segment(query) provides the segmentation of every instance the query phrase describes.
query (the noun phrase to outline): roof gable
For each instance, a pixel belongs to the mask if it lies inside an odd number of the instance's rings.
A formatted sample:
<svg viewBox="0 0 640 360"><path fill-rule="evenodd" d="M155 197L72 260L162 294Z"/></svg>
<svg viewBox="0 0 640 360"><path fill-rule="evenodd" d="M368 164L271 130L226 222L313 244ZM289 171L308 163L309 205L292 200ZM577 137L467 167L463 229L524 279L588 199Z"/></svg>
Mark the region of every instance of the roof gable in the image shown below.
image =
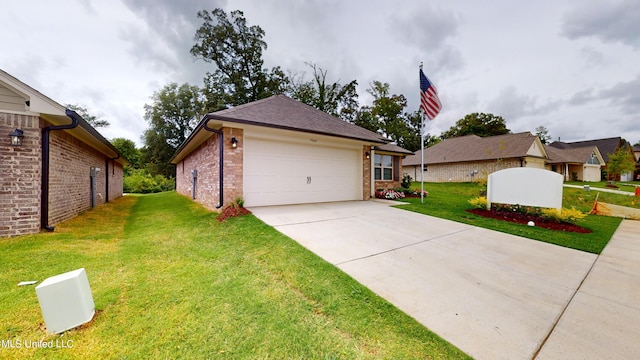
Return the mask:
<svg viewBox="0 0 640 360"><path fill-rule="evenodd" d="M620 145L621 141L622 141L621 137L616 137L612 138L608 138L589 140L584 141L572 142L568 143L557 141L550 144L550 146L555 148L564 149L586 147L591 147L596 146L600 152L605 163L609 162L608 161L608 156L616 151Z"/></svg>
<svg viewBox="0 0 640 360"><path fill-rule="evenodd" d="M105 155L113 158L124 165L128 164L127 160L122 158L115 147L87 122L80 116L75 111L71 111L71 115L68 116L66 107L60 104L4 71L0 69L0 94L4 93L9 96L5 98L6 102L0 101L0 110L12 112L27 113L37 115L51 125L66 125L70 123L70 116L78 120L78 124L75 128L63 130Z"/></svg>
<svg viewBox="0 0 640 360"><path fill-rule="evenodd" d="M546 163L553 164L566 163L585 164L589 162L592 155L595 157L600 165L605 165L605 162L597 146L587 146L575 148L568 148L562 149L553 147L549 145L545 145L549 159Z"/></svg>

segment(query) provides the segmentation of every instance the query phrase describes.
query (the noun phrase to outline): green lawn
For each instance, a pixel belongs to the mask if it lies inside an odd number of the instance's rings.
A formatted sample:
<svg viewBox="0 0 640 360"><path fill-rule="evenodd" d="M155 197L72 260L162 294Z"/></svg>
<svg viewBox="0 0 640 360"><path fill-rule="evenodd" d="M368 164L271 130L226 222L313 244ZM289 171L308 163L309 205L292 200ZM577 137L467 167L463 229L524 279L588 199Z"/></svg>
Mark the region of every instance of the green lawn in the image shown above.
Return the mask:
<svg viewBox="0 0 640 360"><path fill-rule="evenodd" d="M470 207L468 200L475 197L486 187L479 183L425 183L424 188L430 193L422 205L419 198L403 199L410 204L397 206L404 209L490 229L512 234L592 253L600 253L617 228L621 220L618 218L589 215L578 224L593 231L589 234L583 234L555 231L486 218L466 212ZM570 189L564 188L563 206L568 207L574 206L584 212L590 211L593 204L586 196L595 196L595 192L586 193L581 189ZM416 189L420 189L420 183L414 183L412 187ZM616 195L625 198L631 198L625 195Z"/></svg>
<svg viewBox="0 0 640 360"><path fill-rule="evenodd" d="M71 340L72 348L0 348L0 358L112 358L129 359L152 358L264 358L353 359L468 358L463 353L339 270L251 215L218 223L215 215L175 192L152 195L124 197L90 211L57 227L55 232L0 240L0 263L3 271L0 277L0 340L28 341ZM90 324L60 335L48 335L41 328L42 317L33 285L19 288L16 283L26 280L39 280L82 267L86 268L98 314Z"/></svg>
<svg viewBox="0 0 640 360"><path fill-rule="evenodd" d="M640 186L640 182L614 182L613 185L618 186L618 190L634 193L636 186ZM579 181L577 182L565 182L565 184L572 185L581 186L588 185L592 188L607 188L607 181L594 182L583 182Z"/></svg>

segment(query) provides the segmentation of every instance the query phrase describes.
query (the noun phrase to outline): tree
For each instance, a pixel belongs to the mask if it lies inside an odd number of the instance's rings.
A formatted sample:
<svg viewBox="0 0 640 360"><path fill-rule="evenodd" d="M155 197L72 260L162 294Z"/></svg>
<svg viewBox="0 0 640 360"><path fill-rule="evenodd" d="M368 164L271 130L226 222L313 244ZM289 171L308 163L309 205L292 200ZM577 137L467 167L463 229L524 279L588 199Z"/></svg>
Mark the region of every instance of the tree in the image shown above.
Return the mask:
<svg viewBox="0 0 640 360"><path fill-rule="evenodd" d="M407 150L414 152L418 151L422 148L420 143L422 127L421 126L422 117L419 111L404 114L405 124L404 131L398 141L398 145ZM441 141L441 139L428 133L427 132L423 138L424 143L423 145L425 149L436 144Z"/></svg>
<svg viewBox="0 0 640 360"><path fill-rule="evenodd" d="M156 132L152 129L146 129L142 137L144 141L145 145L141 150L140 163L144 165L144 170L149 174L153 176L158 175L162 175L168 178L172 178L175 177L175 166L170 164L170 160L176 149L170 145L164 134Z"/></svg>
<svg viewBox="0 0 640 360"><path fill-rule="evenodd" d="M539 137L541 142L544 144L548 144L552 138L549 134L548 128L547 130L546 127L542 125L540 125L535 129L536 133L535 135Z"/></svg>
<svg viewBox="0 0 640 360"><path fill-rule="evenodd" d="M290 76L289 91L288 91L292 98L307 104L336 117L339 117L346 121L353 122L357 114L358 106L358 95L356 89L357 81L353 80L345 85L336 82L328 85L326 79L327 71L313 64L305 63L313 69L313 80L307 81L302 78L296 80L295 76Z"/></svg>
<svg viewBox="0 0 640 360"><path fill-rule="evenodd" d="M455 125L448 130L442 133L441 137L444 139L474 134L481 137L486 137L507 134L511 132L506 126L505 120L501 116L497 116L492 114L480 113L472 113L467 115L462 119L458 120Z"/></svg>
<svg viewBox="0 0 640 360"><path fill-rule="evenodd" d="M145 104L145 118L151 126L145 131L143 138L145 145L142 150L141 161L148 164L148 170L153 175L161 174L170 177L174 176L173 167L168 163L175 151L188 137L206 111L204 98L199 88L185 83L179 86L175 82L167 85L159 91L155 92L151 98L154 102L150 105Z"/></svg>
<svg viewBox="0 0 640 360"><path fill-rule="evenodd" d="M139 158L140 160L140 150L136 148L135 143L131 140L124 138L113 138L110 142L118 151L123 157L129 161L131 167L136 169L140 167Z"/></svg>
<svg viewBox="0 0 640 360"><path fill-rule="evenodd" d="M403 115L403 109L407 106L407 101L404 95L390 95L389 87L389 83L382 83L378 81L374 81L371 86L367 91L370 95L374 97L373 104L371 108L371 114L378 126L378 132L397 143L407 131L407 127Z"/></svg>
<svg viewBox="0 0 640 360"><path fill-rule="evenodd" d="M65 106L69 109L74 111L95 128L107 127L110 126L110 122L101 118L101 115L91 115L85 106L78 104L68 104Z"/></svg>
<svg viewBox="0 0 640 360"><path fill-rule="evenodd" d="M636 142L633 146L636 147L640 147L640 140Z"/></svg>
<svg viewBox="0 0 640 360"><path fill-rule="evenodd" d="M377 119L374 118L371 107L367 106L363 106L357 111L354 119L353 124L374 132L378 132L379 126Z"/></svg>
<svg viewBox="0 0 640 360"><path fill-rule="evenodd" d="M263 39L265 32L260 26L248 26L244 13L238 10L233 11L228 15L222 8L216 8L210 12L203 10L197 13L198 18L202 19L203 23L195 34L195 44L190 51L192 55L207 62L213 62L217 67L215 71L207 73L204 79L205 87L205 94L209 97L207 103L213 111L254 101L285 91L289 80L278 66L269 70L262 68L263 64L262 53L268 46Z"/></svg>
<svg viewBox="0 0 640 360"><path fill-rule="evenodd" d="M629 148L628 145L625 145L620 147L617 151L609 155L609 159L607 165L606 172L607 170L607 176L610 180L614 180L622 174L633 172L636 168L636 161Z"/></svg>

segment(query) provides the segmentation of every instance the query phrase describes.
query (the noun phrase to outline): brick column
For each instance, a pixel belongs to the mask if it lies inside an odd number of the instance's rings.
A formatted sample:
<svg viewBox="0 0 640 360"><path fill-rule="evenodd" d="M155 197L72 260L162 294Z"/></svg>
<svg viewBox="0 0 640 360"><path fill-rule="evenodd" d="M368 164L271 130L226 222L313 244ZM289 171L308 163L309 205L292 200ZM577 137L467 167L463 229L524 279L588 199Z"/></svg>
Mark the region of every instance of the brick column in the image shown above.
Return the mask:
<svg viewBox="0 0 640 360"><path fill-rule="evenodd" d="M40 232L41 150L41 135L39 118L35 116L0 113L0 238ZM17 128L24 131L23 145L19 147L11 146L8 134Z"/></svg>

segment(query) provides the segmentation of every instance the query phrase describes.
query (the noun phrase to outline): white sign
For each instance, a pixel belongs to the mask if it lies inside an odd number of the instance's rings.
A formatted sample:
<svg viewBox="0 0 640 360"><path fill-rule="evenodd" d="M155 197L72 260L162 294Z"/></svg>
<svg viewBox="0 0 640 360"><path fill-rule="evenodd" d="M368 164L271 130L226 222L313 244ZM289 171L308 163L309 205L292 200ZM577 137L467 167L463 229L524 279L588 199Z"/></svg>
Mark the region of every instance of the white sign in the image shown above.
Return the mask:
<svg viewBox="0 0 640 360"><path fill-rule="evenodd" d="M490 208L491 203L497 203L548 208L554 208L560 211L562 207L563 185L563 176L555 172L543 169L529 168L510 168L492 173L488 176L487 191L487 208Z"/></svg>

